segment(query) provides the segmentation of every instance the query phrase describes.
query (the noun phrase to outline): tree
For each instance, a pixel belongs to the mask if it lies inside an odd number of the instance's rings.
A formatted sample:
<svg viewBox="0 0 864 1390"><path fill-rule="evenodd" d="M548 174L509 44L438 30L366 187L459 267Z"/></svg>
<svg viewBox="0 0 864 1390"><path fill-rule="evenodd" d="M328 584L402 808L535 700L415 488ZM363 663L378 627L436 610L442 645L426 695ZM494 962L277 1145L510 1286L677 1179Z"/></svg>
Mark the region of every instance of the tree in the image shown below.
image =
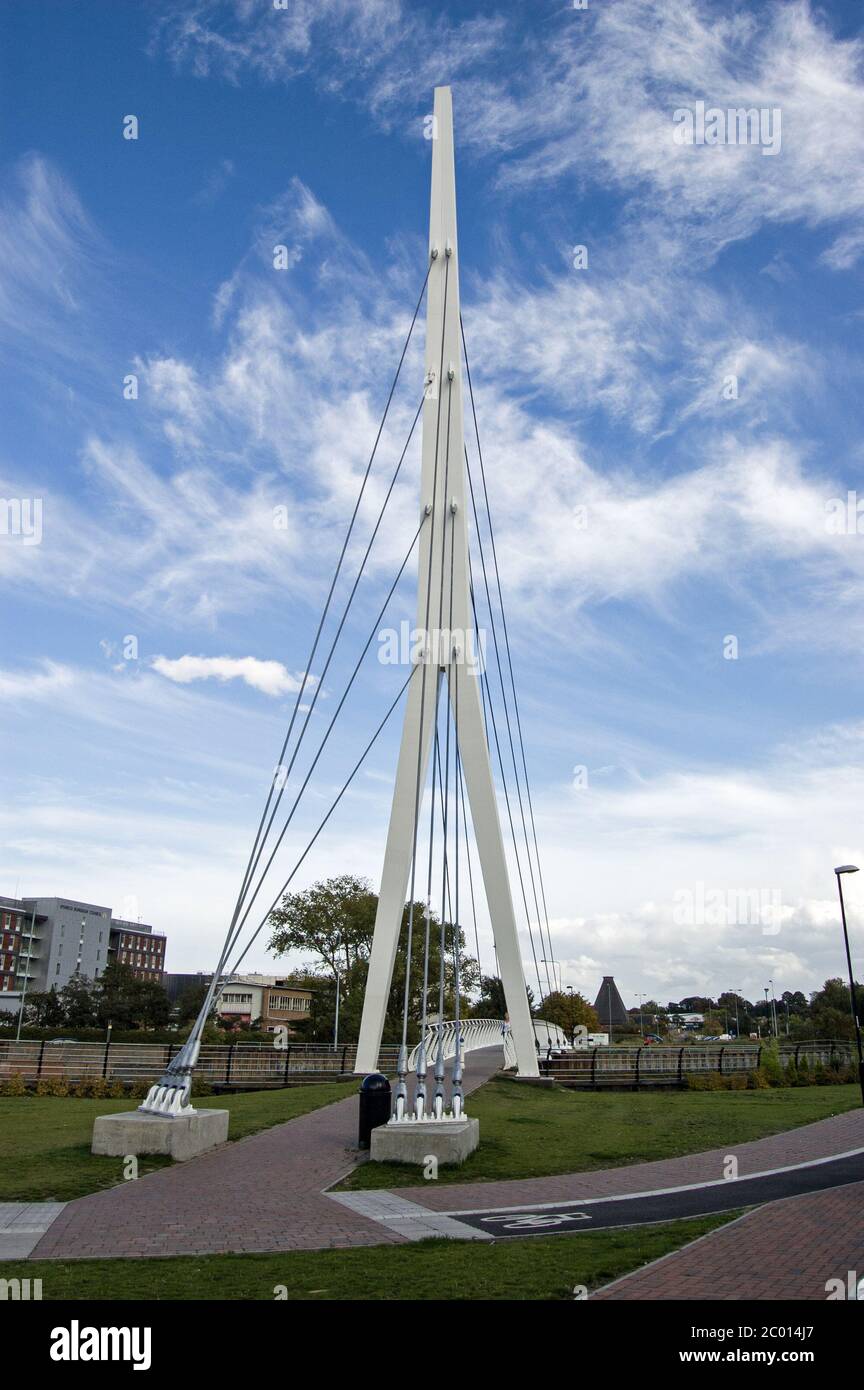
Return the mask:
<svg viewBox="0 0 864 1390"><path fill-rule="evenodd" d="M156 981L146 980L136 980L134 993L135 1023L143 1028L162 1028L168 1023L170 1016L170 1007L166 991L162 985Z"/></svg>
<svg viewBox="0 0 864 1390"><path fill-rule="evenodd" d="M110 1023L117 1028L135 1028L138 1015L138 982L132 968L120 962L111 962L105 969L97 983L96 1002L99 1023L104 1027Z"/></svg>
<svg viewBox="0 0 864 1390"><path fill-rule="evenodd" d="M472 1012L475 1017L484 1018L504 1019L507 1011L503 983L499 976L482 976L480 982L480 996L472 1008Z"/></svg>
<svg viewBox="0 0 864 1390"><path fill-rule="evenodd" d="M321 1041L332 1038L335 1019L336 979L338 972L340 996L340 1036L347 1040L357 1039L378 900L367 881L348 875L321 882L302 892L286 895L270 916L270 949L278 956L291 951L308 951L315 957L310 966L315 985L306 1036ZM406 969L407 939L409 909L406 903L386 1013L383 1041L391 1043L401 1040L406 974L408 979L408 1013L412 1041L417 1039L422 1012L426 924L424 903L414 903L410 969ZM444 927L444 1017L451 1018L455 1012L456 974L454 951L458 937L460 1013L468 1015L469 993L477 989L480 973L476 962L465 954L465 934L448 923ZM429 919L429 962L426 1017L437 1017L439 1009L439 969L442 926L434 912Z"/></svg>
<svg viewBox="0 0 864 1390"><path fill-rule="evenodd" d="M88 977L75 973L59 992L58 998L63 1015L63 1024L71 1029L94 1027L97 1022L97 1013L92 984Z"/></svg>
<svg viewBox="0 0 864 1390"><path fill-rule="evenodd" d="M30 1023L38 1027L51 1028L58 1028L62 1023L64 1018L62 1005L55 986L53 984L47 992L33 992L26 996L25 1003L25 1022Z"/></svg>
<svg viewBox="0 0 864 1390"><path fill-rule="evenodd" d="M176 1006L177 1016L180 1022L191 1022L196 1019L203 1005L209 986L209 982L189 986L179 995ZM211 1008L211 1017L213 1012Z"/></svg>
<svg viewBox="0 0 864 1390"><path fill-rule="evenodd" d="M368 960L373 937L377 898L367 881L348 875L321 882L302 892L284 895L280 906L270 914L269 922L273 929L269 947L278 956L293 950L311 952L335 980L337 968L349 973L353 964Z"/></svg>
<svg viewBox="0 0 864 1390"><path fill-rule="evenodd" d="M579 992L552 991L542 999L538 1012L538 1017L562 1028L572 1044L578 1027L584 1027L588 1033L600 1032L600 1022L596 1011Z"/></svg>
<svg viewBox="0 0 864 1390"><path fill-rule="evenodd" d="M851 1014L851 1003L848 985L841 979L836 977L825 981L822 991L815 991L811 996L810 1010L812 1027L815 1037L823 1039L851 1040L854 1036L854 1026ZM856 983L856 1003L859 1019L864 1005L864 987Z"/></svg>

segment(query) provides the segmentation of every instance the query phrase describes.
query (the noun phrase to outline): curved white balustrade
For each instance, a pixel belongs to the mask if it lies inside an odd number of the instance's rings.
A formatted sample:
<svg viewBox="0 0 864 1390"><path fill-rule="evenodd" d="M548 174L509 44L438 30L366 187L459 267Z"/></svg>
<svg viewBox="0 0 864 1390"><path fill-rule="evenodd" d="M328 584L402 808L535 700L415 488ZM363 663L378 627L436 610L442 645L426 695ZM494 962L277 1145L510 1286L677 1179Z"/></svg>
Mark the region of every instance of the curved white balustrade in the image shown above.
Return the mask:
<svg viewBox="0 0 864 1390"><path fill-rule="evenodd" d="M516 1067L517 1061L509 1026L505 1021L498 1019L484 1019L468 1018L459 1021L462 1054L475 1050L497 1046L503 1046L505 1067ZM533 1025L540 1056L544 1056L550 1046L554 1049L569 1048L569 1042L563 1030L557 1025L534 1019ZM457 1025L454 1020L445 1020L443 1024L444 1060L452 1058L456 1055ZM429 1023L426 1030L425 1039L427 1056L434 1057L438 1050L439 1027L438 1023ZM411 1052L408 1059L408 1070L413 1071L416 1066L419 1049L419 1043Z"/></svg>

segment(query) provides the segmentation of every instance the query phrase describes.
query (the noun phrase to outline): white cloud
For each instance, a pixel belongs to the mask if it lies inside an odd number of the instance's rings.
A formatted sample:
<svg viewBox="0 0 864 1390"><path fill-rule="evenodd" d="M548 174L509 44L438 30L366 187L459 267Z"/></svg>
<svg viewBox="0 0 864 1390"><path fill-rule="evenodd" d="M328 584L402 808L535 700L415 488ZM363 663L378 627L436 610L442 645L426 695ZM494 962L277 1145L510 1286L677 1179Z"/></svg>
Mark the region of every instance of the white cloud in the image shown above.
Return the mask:
<svg viewBox="0 0 864 1390"><path fill-rule="evenodd" d="M66 690L76 682L76 675L75 671L66 665L46 658L41 663L39 669L28 671L0 670L0 700L17 701L38 701L52 698L57 692Z"/></svg>
<svg viewBox="0 0 864 1390"><path fill-rule="evenodd" d="M239 679L252 688L274 697L296 692L300 689L302 678L291 674L281 662L254 658L210 657L187 655L172 659L160 655L153 658L151 664L156 671L170 680L183 685L196 681L214 679L222 683ZM314 685L314 677L310 677L309 683Z"/></svg>

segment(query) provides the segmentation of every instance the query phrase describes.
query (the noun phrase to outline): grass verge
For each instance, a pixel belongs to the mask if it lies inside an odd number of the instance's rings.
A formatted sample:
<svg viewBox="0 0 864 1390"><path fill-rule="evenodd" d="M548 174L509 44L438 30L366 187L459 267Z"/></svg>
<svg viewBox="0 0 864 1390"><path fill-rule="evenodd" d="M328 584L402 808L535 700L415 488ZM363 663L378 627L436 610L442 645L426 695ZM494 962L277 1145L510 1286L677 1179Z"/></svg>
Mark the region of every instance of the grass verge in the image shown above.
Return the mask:
<svg viewBox="0 0 864 1390"><path fill-rule="evenodd" d="M123 1260L31 1261L0 1264L0 1278L42 1279L42 1300L275 1300L277 1287L288 1301L518 1300L525 1301L573 1300L577 1286L598 1287L705 1234L734 1218L726 1214L621 1230L487 1243L438 1239L409 1244L271 1254Z"/></svg>
<svg viewBox="0 0 864 1390"><path fill-rule="evenodd" d="M536 1088L508 1079L492 1080L468 1099L468 1112L480 1120L481 1146L461 1167L440 1167L437 1182L446 1184L523 1178L614 1167L684 1155L723 1146L731 1147L841 1113L860 1104L860 1091L853 1085L732 1092L593 1092ZM419 1169L414 1165L365 1163L340 1183L341 1188L368 1189L419 1185Z"/></svg>
<svg viewBox="0 0 864 1390"><path fill-rule="evenodd" d="M90 1154L93 1121L99 1115L133 1109L137 1103L128 1099L108 1100L31 1096L24 1098L0 1098L0 1201L65 1201L119 1183L123 1178L123 1159ZM231 1112L229 1139L236 1140L346 1097L353 1092L343 1083L330 1082L275 1091L248 1092L200 1098L194 1103L201 1108L225 1108ZM170 1158L158 1156L142 1156L139 1160L139 1176L171 1163Z"/></svg>

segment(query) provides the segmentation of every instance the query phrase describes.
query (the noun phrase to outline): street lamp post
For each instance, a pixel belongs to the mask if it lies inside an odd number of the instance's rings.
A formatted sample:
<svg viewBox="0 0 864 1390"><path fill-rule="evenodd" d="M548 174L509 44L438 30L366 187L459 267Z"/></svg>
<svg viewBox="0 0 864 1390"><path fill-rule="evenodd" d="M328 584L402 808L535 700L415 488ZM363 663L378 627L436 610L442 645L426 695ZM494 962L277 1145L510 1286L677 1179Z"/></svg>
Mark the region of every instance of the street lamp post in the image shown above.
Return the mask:
<svg viewBox="0 0 864 1390"><path fill-rule="evenodd" d="M769 979L769 984L771 988L771 1014L773 1025L774 1036L779 1039L779 1032L776 1008L776 994L773 979Z"/></svg>
<svg viewBox="0 0 864 1390"><path fill-rule="evenodd" d="M732 992L735 1003L736 1040L740 1040L740 1030L738 1008L738 995L739 991L733 989L728 992Z"/></svg>
<svg viewBox="0 0 864 1390"><path fill-rule="evenodd" d="M856 1037L858 1061L859 1079L862 1095L862 1104L864 1104L864 1054L862 1050L861 1032L857 1009L854 978L842 886L842 875L846 873L853 873L859 871L856 865L843 865L835 868L841 909L841 915L849 979L850 993L850 1002Z"/></svg>

